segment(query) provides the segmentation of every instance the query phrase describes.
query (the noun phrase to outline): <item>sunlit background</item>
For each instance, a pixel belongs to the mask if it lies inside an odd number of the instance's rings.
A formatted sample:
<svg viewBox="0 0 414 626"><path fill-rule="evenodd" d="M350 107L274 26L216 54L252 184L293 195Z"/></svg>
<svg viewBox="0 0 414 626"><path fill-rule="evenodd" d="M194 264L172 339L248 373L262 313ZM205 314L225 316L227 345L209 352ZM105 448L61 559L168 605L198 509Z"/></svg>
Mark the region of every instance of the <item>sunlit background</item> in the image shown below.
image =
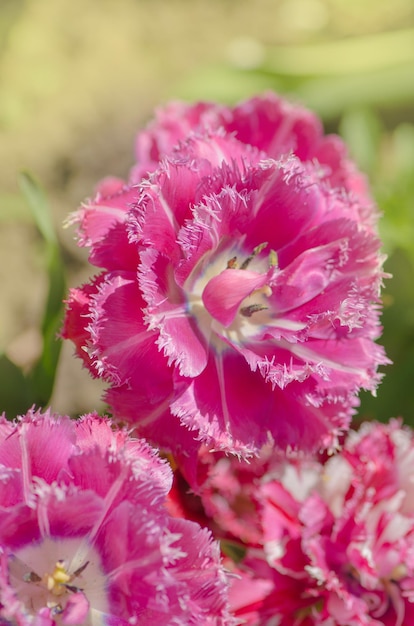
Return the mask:
<svg viewBox="0 0 414 626"><path fill-rule="evenodd" d="M348 142L352 155L371 180L374 193L384 215L380 229L389 258L385 268L394 275L384 290L383 340L394 365L388 367L376 399L364 395L359 419L401 415L414 424L414 2L410 0L185 0L0 0L0 354L0 411L4 409L12 416L34 403L51 402L55 410L73 414L102 407L99 400L102 389L72 357L72 346L63 346L55 382L52 377L57 353L49 359L51 341L55 343L56 320L48 325L47 301L63 287L58 255L63 259L67 284L76 285L90 276L85 253L75 247L73 230L61 228L63 220L92 192L97 181L108 174L126 176L133 161L133 144L136 131L145 124L155 106L172 98L213 99L230 103L266 89L273 89L313 108L322 117L327 132L340 132ZM46 192L55 231L35 217L18 184L20 171L30 171Z"/></svg>

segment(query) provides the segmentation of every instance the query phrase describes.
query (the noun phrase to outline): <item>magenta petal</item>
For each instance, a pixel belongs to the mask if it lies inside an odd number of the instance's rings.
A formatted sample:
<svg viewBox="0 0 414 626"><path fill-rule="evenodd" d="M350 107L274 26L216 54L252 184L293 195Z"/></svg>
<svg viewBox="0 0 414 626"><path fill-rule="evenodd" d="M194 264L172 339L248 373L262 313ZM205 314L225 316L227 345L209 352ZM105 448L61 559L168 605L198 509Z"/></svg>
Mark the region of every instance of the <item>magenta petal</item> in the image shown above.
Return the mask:
<svg viewBox="0 0 414 626"><path fill-rule="evenodd" d="M0 507L0 542L2 546L8 546L12 549L18 548L28 542L35 542L40 540L41 534L39 529L36 511L23 503L22 491L16 491L15 498L15 502L11 502L10 508Z"/></svg>
<svg viewBox="0 0 414 626"><path fill-rule="evenodd" d="M295 157L282 157L276 162L268 163L265 171L266 175L252 201L251 213L255 216L245 226L246 246L256 245L263 241L269 242L269 248L278 252L285 246L295 240L301 233L305 233L320 221L326 210L326 202L318 187L319 183L315 171L307 169Z"/></svg>
<svg viewBox="0 0 414 626"><path fill-rule="evenodd" d="M102 376L111 383L118 392L131 390L137 401L132 413L137 421L154 420L168 409L168 400L172 394L172 373L164 356L159 350L156 343L158 333L148 330L142 315L142 310L145 304L139 291L136 278L124 273L107 275L107 282L102 285L95 299L94 317L91 326L91 331L94 341L94 348L92 352ZM123 413L122 402L119 408L121 418L129 414ZM125 400L125 411L129 408L128 399Z"/></svg>
<svg viewBox="0 0 414 626"><path fill-rule="evenodd" d="M194 268L198 266L201 274L208 265L209 260L213 258L221 241L231 241L233 231L240 232L246 229L249 222L254 193L240 193L224 185L223 172L220 172L216 182L220 182L223 186L219 194L213 194L204 198L202 203L198 204L193 211L193 220L185 224L178 233L178 240L182 248L183 257L176 269L175 276L178 284L182 287L191 288L194 281L197 277L197 272L194 276ZM246 254L252 251L255 246L265 241L256 239L252 243L251 247L247 249ZM223 264L220 270L225 270L228 257L223 260ZM260 170L260 179L265 178Z"/></svg>
<svg viewBox="0 0 414 626"><path fill-rule="evenodd" d="M101 498L91 490L86 490L74 491L63 499L59 489L52 486L50 496L46 491L47 504L47 515L49 522L49 531L54 537L77 536L87 533L104 509L104 504ZM76 511L76 517L73 519L73 511Z"/></svg>
<svg viewBox="0 0 414 626"><path fill-rule="evenodd" d="M322 130L320 122L312 112L292 103L282 99L272 92L269 92L238 104L233 111L227 127L230 132L235 132L238 139L244 143L249 143L256 146L273 158L277 158L282 154L288 154L292 151L304 160L309 158L309 153L314 143L318 138Z"/></svg>
<svg viewBox="0 0 414 626"><path fill-rule="evenodd" d="M127 228L131 242L141 244L155 243L155 248L169 257L178 260L180 256L180 251L176 241L176 233L186 219L191 218L191 205L199 183L197 168L191 168L186 160L182 162L167 161L141 188L139 198L131 214Z"/></svg>
<svg viewBox="0 0 414 626"><path fill-rule="evenodd" d="M4 503L3 506L8 507L14 505L17 501L21 499L23 491L22 477L21 473L18 469L3 470L3 479L0 483L0 501Z"/></svg>
<svg viewBox="0 0 414 626"><path fill-rule="evenodd" d="M206 342L200 334L194 320L187 314L185 309L180 308L177 313L164 322L160 330L160 337L157 343L160 348L164 348L164 353L168 358L168 365L175 362L181 376L193 377L198 375L205 368L207 361L208 348Z"/></svg>
<svg viewBox="0 0 414 626"><path fill-rule="evenodd" d="M33 622L33 626L55 626L56 622L52 616L52 609L44 607L37 614ZM22 621L23 622L18 622L19 626L22 625L26 626L26 623ZM9 626L9 623L6 624Z"/></svg>
<svg viewBox="0 0 414 626"><path fill-rule="evenodd" d="M174 393L171 379L167 382L171 385L170 394L162 403L154 402L154 397L151 393L152 389L142 385L139 379L130 385L125 385L108 389L105 395L105 399L111 407L115 415L133 425L135 431L139 436L144 437L154 445L175 453L182 453L186 456L194 457L199 446L194 440L195 434L182 425L171 412L170 405L179 393Z"/></svg>
<svg viewBox="0 0 414 626"><path fill-rule="evenodd" d="M135 276L128 273L113 273L106 276L94 298L93 315L91 326L91 334L93 341L93 348L91 352L95 358L100 370L107 378L115 380L119 385L135 375L135 369L140 369L141 363L136 363L135 358L139 357L140 362L148 355L148 351L157 353L157 349L154 345L154 333L148 331L142 315L142 309L144 305ZM125 370L129 372L127 376L121 377L119 373Z"/></svg>
<svg viewBox="0 0 414 626"><path fill-rule="evenodd" d="M324 291L331 281L335 271L341 261L341 252L344 247L344 242L338 241L329 244L308 250L300 255L287 267L278 274L272 286L272 292L273 310L278 313L301 306Z"/></svg>
<svg viewBox="0 0 414 626"><path fill-rule="evenodd" d="M129 243L125 223L129 209L137 198L137 189L129 186L116 184L104 184L94 199L81 207L72 217L70 221L78 224L79 245L91 248L89 261L97 267L103 267L109 270L116 269L125 269L137 264L137 253L136 246ZM108 191L112 195L105 195Z"/></svg>
<svg viewBox="0 0 414 626"><path fill-rule="evenodd" d="M170 259L151 250L147 250L141 253L141 265L139 271L139 283L144 297L148 304L145 310L145 315L149 328L159 330L159 336L156 343L168 359L168 365L175 363L178 367L180 375L192 377L198 375L205 367L207 360L208 344L205 338L201 334L193 317L188 313L185 295L174 281L174 268L171 263Z"/></svg>
<svg viewBox="0 0 414 626"><path fill-rule="evenodd" d="M41 476L50 482L59 479L62 466L73 453L75 444L75 437L69 421L60 419L49 411L45 413L45 419L40 420L40 412L31 409L22 420L22 425L18 436L15 430L6 441L0 441L0 465L18 468L21 462L22 449L27 453L29 460L26 469L29 477Z"/></svg>
<svg viewBox="0 0 414 626"><path fill-rule="evenodd" d="M126 213L126 206L120 201L118 206L112 201L106 200L98 196L94 202L83 207L74 215L72 221L79 222L79 244L83 246L89 246L94 245L103 239L115 224L125 221Z"/></svg>
<svg viewBox="0 0 414 626"><path fill-rule="evenodd" d="M207 123L208 127L215 128L220 125L221 118L219 115L224 107L206 102L200 102L193 105L178 101L173 101L162 107L157 108L155 112L156 119L148 125L147 129L137 135L135 147L135 154L138 163L157 165L160 159L166 154L170 153L173 148L183 137Z"/></svg>
<svg viewBox="0 0 414 626"><path fill-rule="evenodd" d="M230 325L233 321L243 300L249 296L254 290L264 286L268 281L268 275L245 270L231 269L225 269L219 274L213 277L208 283L203 291L202 297L204 305L211 315L226 327Z"/></svg>
<svg viewBox="0 0 414 626"><path fill-rule="evenodd" d="M62 615L62 620L63 624L72 625L77 625L82 624L89 611L89 603L85 595L81 592L77 592L72 594L67 602L65 609Z"/></svg>
<svg viewBox="0 0 414 626"><path fill-rule="evenodd" d="M66 304L66 313L63 326L61 333L62 338L69 339L74 343L77 356L80 357L93 376L97 376L93 360L90 357L89 350L91 339L88 324L90 320L90 306L93 300L93 296L97 294L100 284L105 280L105 276L101 274L90 283L76 289L71 289Z"/></svg>
<svg viewBox="0 0 414 626"><path fill-rule="evenodd" d="M126 270L137 265L139 260L138 247L133 243L129 243L128 235L123 224L114 224L107 232L105 237L100 241L98 246L94 247L91 251L89 262L98 267L103 267L109 270Z"/></svg>
<svg viewBox="0 0 414 626"><path fill-rule="evenodd" d="M259 424L264 416L268 414L272 407L271 388L257 372L253 374L243 357L228 350L224 359L210 352L208 366L171 405L172 410L188 428L194 429L194 434L201 441L218 449L229 449L247 456L253 453L256 444L261 445L267 440L266 430Z"/></svg>
<svg viewBox="0 0 414 626"><path fill-rule="evenodd" d="M308 377L301 381L294 381L282 388L265 381L259 369L253 372L242 356L229 350L219 355L210 354L208 366L171 405L171 409L187 427L196 429L200 440L217 449L231 449L239 454L248 455L254 452L256 445L260 447L270 439L278 448L285 449L295 447L297 441L301 441L301 448L305 450L316 450L322 441L325 448L336 445L339 432L348 426L350 414L344 411L339 400L320 397L317 406L306 399L315 392L315 381Z"/></svg>

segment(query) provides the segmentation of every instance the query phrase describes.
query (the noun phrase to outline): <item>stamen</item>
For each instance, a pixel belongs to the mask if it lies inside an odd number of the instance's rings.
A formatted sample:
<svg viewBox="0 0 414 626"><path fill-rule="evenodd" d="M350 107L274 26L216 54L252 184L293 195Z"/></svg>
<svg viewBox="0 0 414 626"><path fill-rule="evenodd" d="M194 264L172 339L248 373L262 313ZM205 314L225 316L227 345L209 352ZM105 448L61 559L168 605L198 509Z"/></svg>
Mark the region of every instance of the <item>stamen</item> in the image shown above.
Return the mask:
<svg viewBox="0 0 414 626"><path fill-rule="evenodd" d="M51 575L46 574L43 580L48 590L52 592L55 595L62 595L67 590L75 593L83 590L82 588L68 584L70 582L80 575L85 570L89 563L89 561L86 562L81 566L71 575L67 572L65 563L62 559L56 562L54 571ZM37 573L32 571L25 574L23 577L24 582L31 583L37 583L42 581L42 579Z"/></svg>
<svg viewBox="0 0 414 626"><path fill-rule="evenodd" d="M83 588L78 587L73 585L65 584L64 585L65 588L73 593L83 592L84 591Z"/></svg>
<svg viewBox="0 0 414 626"><path fill-rule="evenodd" d="M246 269L252 260L265 249L268 244L268 242L263 242L254 248L252 254L251 254L245 259L240 267L240 269Z"/></svg>
<svg viewBox="0 0 414 626"><path fill-rule="evenodd" d="M269 267L277 267L278 265L278 256L276 251L272 249L269 254Z"/></svg>
<svg viewBox="0 0 414 626"><path fill-rule="evenodd" d="M52 574L46 574L44 579L46 584L47 589L52 593L57 596L62 595L66 592L65 584L71 580L71 576L67 573L64 561L60 560L56 562L55 568Z"/></svg>
<svg viewBox="0 0 414 626"><path fill-rule="evenodd" d="M257 289L252 292L252 295L262 294L266 296L266 297L270 297L272 294L272 290L270 286L269 285L265 285L262 287Z"/></svg>
<svg viewBox="0 0 414 626"><path fill-rule="evenodd" d="M40 576L36 573L32 571L33 572L31 572L24 574L23 578L24 582L32 583L36 583L41 581L42 580Z"/></svg>
<svg viewBox="0 0 414 626"><path fill-rule="evenodd" d="M89 562L90 561L86 561L83 565L78 568L73 574L71 578L73 579L80 575L86 568L88 566Z"/></svg>
<svg viewBox="0 0 414 626"><path fill-rule="evenodd" d="M226 269L236 269L237 267L237 256L235 256L228 260Z"/></svg>
<svg viewBox="0 0 414 626"><path fill-rule="evenodd" d="M264 310L265 310L269 307L263 305L257 304L254 304L240 308L240 313L245 317L250 317L255 313Z"/></svg>
<svg viewBox="0 0 414 626"><path fill-rule="evenodd" d="M389 577L391 582L397 583L400 580L406 576L407 576L408 571L406 566L402 563L395 565Z"/></svg>
<svg viewBox="0 0 414 626"><path fill-rule="evenodd" d="M92 548L89 549L89 558L80 559L72 556L77 554L79 547L79 538L67 538L58 545L56 541L49 538L44 539L40 553L38 545L26 546L13 555L11 562L10 573L17 585L17 594L29 611L37 612L41 607L47 607L51 612L51 616L56 616L56 624L61 623L58 617L68 606L71 611L71 601L75 605L78 617L82 613L87 621L78 620L83 624L95 623L91 616L90 611L97 611L105 615L108 611L108 601L106 593L101 593L105 588L107 578L103 571L98 553ZM51 555L59 547L58 559L50 560ZM72 598L74 594L79 597Z"/></svg>

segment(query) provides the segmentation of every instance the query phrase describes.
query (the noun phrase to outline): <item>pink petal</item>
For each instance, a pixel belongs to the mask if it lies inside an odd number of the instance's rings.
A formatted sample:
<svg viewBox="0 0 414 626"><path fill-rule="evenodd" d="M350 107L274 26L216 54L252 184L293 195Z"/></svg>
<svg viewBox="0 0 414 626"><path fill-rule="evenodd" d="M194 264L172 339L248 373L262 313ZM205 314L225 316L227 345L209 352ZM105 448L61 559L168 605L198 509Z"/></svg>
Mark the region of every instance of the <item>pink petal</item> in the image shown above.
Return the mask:
<svg viewBox="0 0 414 626"><path fill-rule="evenodd" d="M142 309L145 304L139 291L136 278L133 274L120 272L105 275L98 292L94 296L93 318L91 324L91 334L93 345L91 352L97 361L97 367L109 378L113 378L119 385L132 377L141 369L143 360L149 357L149 364L158 352L154 343L155 333L148 331L142 315ZM124 371L129 373L121 379L119 373ZM158 359L157 367L161 365L162 359ZM149 356L148 351L154 355Z"/></svg>
<svg viewBox="0 0 414 626"><path fill-rule="evenodd" d="M91 247L90 262L99 267L103 267L107 269L124 269L136 266L138 260L136 246L129 244L125 223L129 209L137 199L137 189L133 187L116 185L111 184L107 190L107 185L103 185L103 192L110 191L112 195L105 195L101 192L91 201L72 215L71 222L78 224L79 245Z"/></svg>
<svg viewBox="0 0 414 626"><path fill-rule="evenodd" d="M180 251L176 241L176 233L185 220L191 217L191 207L199 182L197 169L190 167L185 158L182 162L168 161L152 176L151 180L142 187L140 196L129 219L128 231L131 242L141 244L151 243L156 249L173 259L180 260Z"/></svg>
<svg viewBox="0 0 414 626"><path fill-rule="evenodd" d="M63 624L72 625L82 624L84 621L89 611L89 603L85 595L81 592L77 592L72 594L69 598L66 604L64 611L62 615L62 620Z"/></svg>
<svg viewBox="0 0 414 626"><path fill-rule="evenodd" d="M236 315L243 300L249 296L254 290L264 286L268 281L268 275L246 270L230 269L225 269L219 274L213 277L208 283L203 291L202 297L204 305L214 319L216 319L227 328L232 323Z"/></svg>
<svg viewBox="0 0 414 626"><path fill-rule="evenodd" d="M53 616L52 618L52 610L46 607L39 610L35 617L33 622L34 626L55 626L55 621ZM20 622L17 626L26 626L25 622Z"/></svg>
<svg viewBox="0 0 414 626"><path fill-rule="evenodd" d="M93 301L93 296L97 294L99 289L99 285L105 280L105 276L101 274L90 283L76 289L71 289L66 304L66 313L61 333L61 337L65 339L70 339L75 345L76 355L81 358L86 366L93 375L97 376L93 360L88 351L91 343L91 339L88 324L88 319L90 315L90 306Z"/></svg>
<svg viewBox="0 0 414 626"><path fill-rule="evenodd" d="M343 248L343 242L337 241L329 244L308 250L296 257L294 261L277 275L272 285L272 310L279 314L291 309L302 306L324 291L335 276L335 269L340 264L341 252Z"/></svg>
<svg viewBox="0 0 414 626"><path fill-rule="evenodd" d="M322 443L327 447L334 445L341 429L347 427L350 417L341 405L341 398L319 398L316 407L305 399L315 393L315 380L293 381L284 388L274 387L264 379L259 369L252 372L244 357L228 349L220 355L211 354L206 368L171 405L171 409L186 426L197 431L200 440L215 448L248 455L268 441L269 434L279 449L295 447L297 441L301 441L301 449L314 450Z"/></svg>
<svg viewBox="0 0 414 626"><path fill-rule="evenodd" d="M22 418L20 430L13 429L8 438L0 441L0 464L20 469L22 461L22 450L28 461L24 468L26 474L25 479L29 481L36 476L40 476L49 482L60 479L60 472L73 452L75 444L75 437L70 422L66 419L61 420L48 411L44 414L32 409Z"/></svg>
<svg viewBox="0 0 414 626"><path fill-rule="evenodd" d="M185 295L177 285L174 279L174 268L169 259L151 250L146 250L141 255L141 266L139 272L139 283L144 297L148 304L145 310L146 318L151 329L156 329L160 332L156 343L168 359L168 366L175 362L181 376L195 377L204 369L207 361L208 342L199 330L195 319L188 313Z"/></svg>
<svg viewBox="0 0 414 626"><path fill-rule="evenodd" d="M312 174L295 157L285 157L267 165L265 172L266 176L253 200L251 210L254 217L245 228L246 232L245 246L252 247L263 241L268 242L269 248L274 250L278 253L286 245L293 241L302 233L313 227L321 218L325 211L325 201Z"/></svg>
<svg viewBox="0 0 414 626"><path fill-rule="evenodd" d="M169 103L164 107L155 110L156 120L149 124L148 128L136 136L135 153L137 162L142 164L151 163L157 163L165 154L169 154L175 144L176 144L192 131L197 130L200 126L205 127L217 128L220 119L218 115L220 111L219 106L201 102L194 105L178 101Z"/></svg>

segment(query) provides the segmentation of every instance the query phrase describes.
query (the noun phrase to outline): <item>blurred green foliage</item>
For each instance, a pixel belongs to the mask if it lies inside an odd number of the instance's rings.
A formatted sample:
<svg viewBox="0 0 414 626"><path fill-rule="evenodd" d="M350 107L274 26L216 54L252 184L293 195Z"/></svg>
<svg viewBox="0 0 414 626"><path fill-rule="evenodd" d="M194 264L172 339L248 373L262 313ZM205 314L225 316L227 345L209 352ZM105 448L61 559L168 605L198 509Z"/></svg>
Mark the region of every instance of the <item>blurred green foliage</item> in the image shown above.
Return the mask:
<svg viewBox="0 0 414 626"><path fill-rule="evenodd" d="M394 278L385 280L382 342L393 364L384 369L385 376L376 398L364 393L358 419L387 419L398 414L414 425L414 6L411 0L354 0L280 0L232 1L138 0L74 2L35 0L5 0L0 10L0 89L4 97L0 104L0 129L3 133L4 168L0 175L1 219L22 224L34 223L42 242L40 253L47 284L39 330L42 346L30 367L22 367L5 352L0 359L0 411L6 409L10 417L34 404L45 406L51 399L61 344L56 339L67 272L75 285L80 281L72 275L80 263L57 225L84 195L90 194L97 179L108 174L125 175L132 160L133 134L147 118L156 102L178 97L233 102L260 90L273 89L316 110L328 131L342 134L356 163L368 174L375 199L383 213L381 234L388 259L384 267ZM34 170L41 178L55 209L51 213L42 191L30 176L23 175L20 184L27 206L8 180L23 166ZM85 158L83 151L92 127L98 138Z"/></svg>
<svg viewBox="0 0 414 626"><path fill-rule="evenodd" d="M0 380L2 381L1 408L11 418L16 415L24 413L33 404L43 407L47 406L52 394L56 375L61 346L61 342L57 340L57 334L61 326L63 310L63 300L66 291L65 274L60 248L53 224L50 210L44 192L30 174L22 173L20 177L20 184L21 190L33 215L33 219L43 240L43 250L48 289L40 331L42 342L40 354L28 372L19 367L5 354L0 355Z"/></svg>

